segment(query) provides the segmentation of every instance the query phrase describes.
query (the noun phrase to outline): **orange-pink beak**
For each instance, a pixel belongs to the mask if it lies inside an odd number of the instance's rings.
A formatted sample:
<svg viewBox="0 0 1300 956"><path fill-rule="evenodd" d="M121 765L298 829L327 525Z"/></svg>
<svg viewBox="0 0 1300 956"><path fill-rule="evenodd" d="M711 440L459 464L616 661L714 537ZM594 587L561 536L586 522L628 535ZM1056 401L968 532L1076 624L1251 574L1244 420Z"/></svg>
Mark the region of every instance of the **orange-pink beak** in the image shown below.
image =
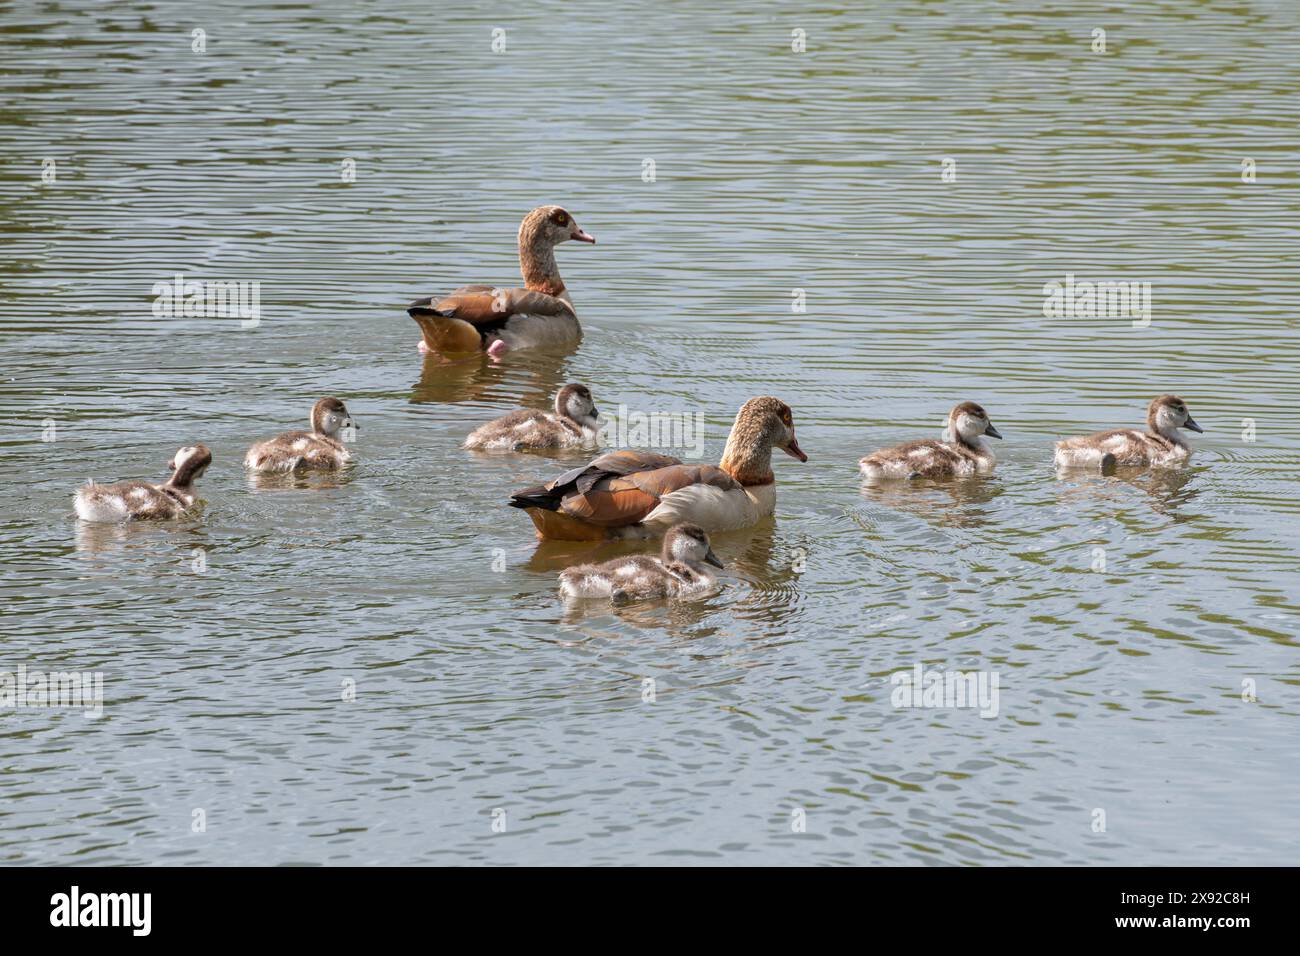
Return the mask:
<svg viewBox="0 0 1300 956"><path fill-rule="evenodd" d="M597 243L595 237L587 233L579 227L575 227L575 231L571 233L570 238L577 241L593 244Z"/></svg>
<svg viewBox="0 0 1300 956"><path fill-rule="evenodd" d="M789 441L784 447L783 450L792 457L796 458L802 462L806 462L809 458L802 450L798 444L792 430Z"/></svg>

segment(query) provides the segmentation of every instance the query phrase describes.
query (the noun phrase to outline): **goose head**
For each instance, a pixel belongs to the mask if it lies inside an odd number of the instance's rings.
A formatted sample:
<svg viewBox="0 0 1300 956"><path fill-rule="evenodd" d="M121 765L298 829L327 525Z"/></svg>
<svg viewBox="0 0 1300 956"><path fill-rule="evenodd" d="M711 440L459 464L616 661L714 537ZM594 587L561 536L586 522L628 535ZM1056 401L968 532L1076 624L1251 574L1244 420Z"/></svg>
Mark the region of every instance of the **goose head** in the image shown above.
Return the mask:
<svg viewBox="0 0 1300 956"><path fill-rule="evenodd" d="M802 462L809 460L797 442L791 409L783 402L769 395L748 400L738 412L719 466L743 484L765 484L774 480L771 470L771 449L778 448Z"/></svg>
<svg viewBox="0 0 1300 956"><path fill-rule="evenodd" d="M545 205L532 210L522 221L520 229L520 243L522 248L526 237L530 246L539 241L551 246L570 240L595 244L595 238L583 230L568 211L557 205Z"/></svg>
<svg viewBox="0 0 1300 956"><path fill-rule="evenodd" d="M570 383L561 388L555 397L555 411L558 416L572 421L582 427L596 429L600 426L597 420L599 413L589 389L584 384Z"/></svg>
<svg viewBox="0 0 1300 956"><path fill-rule="evenodd" d="M1177 437L1177 431L1184 427L1201 434L1204 430L1192 418L1184 400L1175 395L1165 394L1158 397L1152 401L1148 409L1147 421L1150 428L1154 433L1168 437Z"/></svg>
<svg viewBox="0 0 1300 956"><path fill-rule="evenodd" d="M311 417L312 431L333 438L341 429L348 428L355 430L360 427L351 417L344 403L339 399L332 397L325 397L317 401L313 407Z"/></svg>
<svg viewBox="0 0 1300 956"><path fill-rule="evenodd" d="M683 523L674 526L666 533L662 548L662 559L666 564L676 561L690 564L704 562L723 569L723 564L713 551L707 533L698 525Z"/></svg>
<svg viewBox="0 0 1300 956"><path fill-rule="evenodd" d="M979 405L973 402L962 402L952 409L948 418L947 430L951 440L973 446L978 446L982 437L986 435L993 438L1002 439L1001 435L993 425L986 411Z"/></svg>
<svg viewBox="0 0 1300 956"><path fill-rule="evenodd" d="M181 487L188 486L205 472L212 459L211 451L203 444L181 447L167 464L172 473L169 484Z"/></svg>
<svg viewBox="0 0 1300 956"><path fill-rule="evenodd" d="M523 220L519 228L518 241L521 272L527 288L557 296L565 295L565 288L554 259L554 246L570 240L595 244L595 238L581 229L568 211L557 205L545 205L532 210Z"/></svg>

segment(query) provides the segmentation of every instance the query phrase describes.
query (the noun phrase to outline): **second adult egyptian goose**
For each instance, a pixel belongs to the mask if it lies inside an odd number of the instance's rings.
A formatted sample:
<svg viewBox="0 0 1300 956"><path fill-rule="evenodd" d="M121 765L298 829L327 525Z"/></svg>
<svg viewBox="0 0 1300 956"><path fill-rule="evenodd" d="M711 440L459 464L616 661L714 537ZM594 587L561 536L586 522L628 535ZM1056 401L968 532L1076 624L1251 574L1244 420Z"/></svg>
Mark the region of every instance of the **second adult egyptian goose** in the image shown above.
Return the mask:
<svg viewBox="0 0 1300 956"><path fill-rule="evenodd" d="M419 346L421 352L454 353L486 351L495 359L509 349L568 346L580 340L581 330L571 299L555 263L554 246L570 240L595 244L595 238L581 229L571 215L560 206L546 205L534 209L522 220L517 239L524 288L501 288L488 285L464 285L447 295L420 298L409 305L407 312L420 326L424 336Z"/></svg>
<svg viewBox="0 0 1300 956"><path fill-rule="evenodd" d="M571 540L661 536L669 527L682 522L697 524L706 531L727 531L749 526L774 512L775 486L771 463L772 448L779 448L803 462L808 460L796 441L791 409L773 396L748 400L738 412L719 465L688 465L670 456L632 451L612 452L541 485L513 494L509 505L527 510L541 538Z"/></svg>

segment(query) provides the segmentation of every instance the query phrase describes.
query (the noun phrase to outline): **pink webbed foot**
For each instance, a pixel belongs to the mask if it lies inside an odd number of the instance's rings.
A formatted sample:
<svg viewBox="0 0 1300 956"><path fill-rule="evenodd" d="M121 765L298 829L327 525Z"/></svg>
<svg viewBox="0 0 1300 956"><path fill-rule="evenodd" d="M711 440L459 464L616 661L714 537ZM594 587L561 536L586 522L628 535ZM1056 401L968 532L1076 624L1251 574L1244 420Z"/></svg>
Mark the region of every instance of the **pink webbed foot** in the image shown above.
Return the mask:
<svg viewBox="0 0 1300 956"><path fill-rule="evenodd" d="M492 342L486 350L488 355L495 361L499 361L502 356L509 350L509 346L502 340L499 339Z"/></svg>

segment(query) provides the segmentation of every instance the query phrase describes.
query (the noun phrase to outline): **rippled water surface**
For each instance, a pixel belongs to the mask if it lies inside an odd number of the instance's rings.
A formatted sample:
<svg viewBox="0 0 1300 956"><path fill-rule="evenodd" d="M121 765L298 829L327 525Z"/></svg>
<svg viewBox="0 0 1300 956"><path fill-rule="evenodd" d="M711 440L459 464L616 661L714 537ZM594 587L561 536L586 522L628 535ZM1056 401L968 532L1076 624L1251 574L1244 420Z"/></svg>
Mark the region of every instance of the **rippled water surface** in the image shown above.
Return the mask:
<svg viewBox="0 0 1300 956"><path fill-rule="evenodd" d="M923 2L759 12L742 3L535 4L478 15L448 3L107 4L78 2L0 4L0 440L1 668L102 671L105 711L0 710L0 860L10 863L537 863L1252 864L1295 862L1298 734L1300 353L1296 272L1300 8L1290 3L1144 3L1140 8ZM605 409L702 413L705 460L716 461L739 403L769 393L792 405L808 464L780 457L776 518L714 542L727 567L720 592L696 603L564 607L554 590L559 567L636 546L545 545L504 498L577 459L473 456L457 447L473 425L579 380ZM562 202L600 242L557 254L587 334L574 353L449 362L420 358L405 302L467 282L512 282L518 219L540 202ZM1179 392L1206 429L1186 470L1058 478L1049 461L1054 437L1138 422L1159 392ZM989 480L863 489L855 460L880 445L931 435L957 400L979 400L1006 437ZM85 479L160 478L176 447L199 440L215 451L199 518L148 528L79 525L69 496ZM343 396L360 423L357 466L339 479L251 483L239 463L250 440L303 424L312 400ZM261 282L261 322L154 317L151 289L174 275ZM892 706L890 675L916 666L998 675L999 712ZM1044 283L1065 278L1151 282L1152 317L1044 317Z"/></svg>

